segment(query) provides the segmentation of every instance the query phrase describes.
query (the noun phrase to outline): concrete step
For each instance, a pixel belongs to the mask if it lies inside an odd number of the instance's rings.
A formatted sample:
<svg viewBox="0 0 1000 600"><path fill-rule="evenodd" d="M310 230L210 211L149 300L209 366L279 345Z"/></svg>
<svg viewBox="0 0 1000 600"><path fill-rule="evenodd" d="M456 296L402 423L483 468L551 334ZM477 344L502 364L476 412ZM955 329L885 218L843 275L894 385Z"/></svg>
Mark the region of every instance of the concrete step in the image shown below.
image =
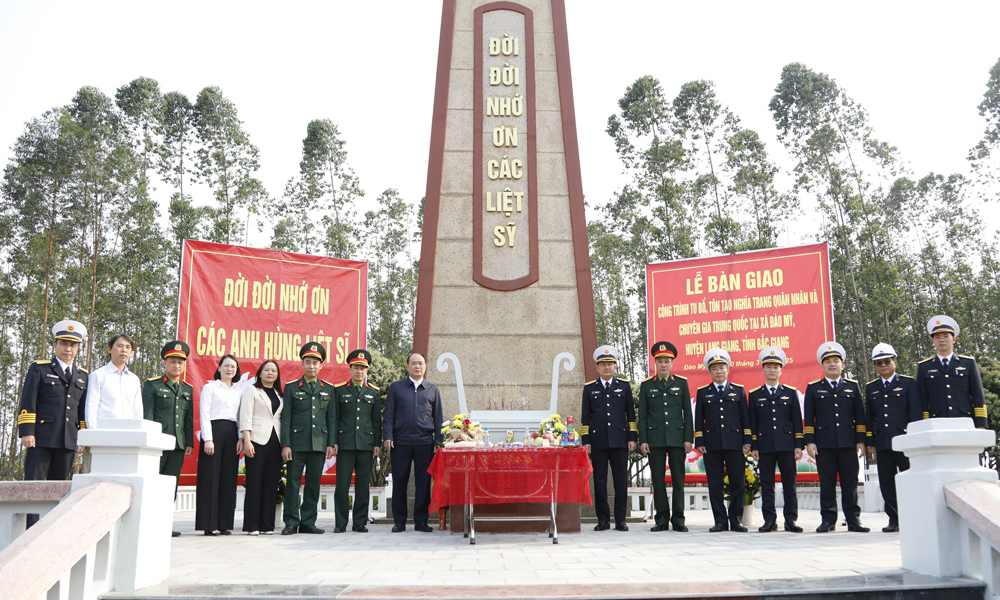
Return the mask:
<svg viewBox="0 0 1000 600"><path fill-rule="evenodd" d="M703 598L797 600L983 600L986 587L983 582L964 578L938 578L902 571L892 571L873 575L828 578L752 580L727 582L683 583L648 583L549 585L478 586L473 582L465 586L367 585L361 584L337 585L315 585L163 584L134 592L112 592L99 597L105 600L401 600L449 600L488 599L523 600L541 598L548 600L682 600Z"/></svg>

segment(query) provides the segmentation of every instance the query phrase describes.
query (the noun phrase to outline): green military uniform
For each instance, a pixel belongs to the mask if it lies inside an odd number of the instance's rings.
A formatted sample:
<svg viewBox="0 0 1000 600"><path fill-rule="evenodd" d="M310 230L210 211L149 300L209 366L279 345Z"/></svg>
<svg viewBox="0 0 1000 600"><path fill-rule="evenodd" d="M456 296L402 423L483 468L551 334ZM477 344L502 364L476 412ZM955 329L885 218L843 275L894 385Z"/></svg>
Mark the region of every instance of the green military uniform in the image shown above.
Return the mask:
<svg viewBox="0 0 1000 600"><path fill-rule="evenodd" d="M321 379L309 382L304 377L285 385L283 397L284 406L281 422L281 439L283 447L290 447L293 456L289 463L284 505L283 519L286 527L314 526L316 522L321 478L325 461L325 449L333 444L329 441L329 433L335 426L335 411L331 406L335 391L333 385ZM322 345L312 342L301 347L300 358L315 358L321 362L325 361L326 351ZM303 472L305 470L305 487L300 511L299 493Z"/></svg>
<svg viewBox="0 0 1000 600"><path fill-rule="evenodd" d="M171 450L162 452L160 462L160 474L173 476L179 481L187 447L193 446L193 387L184 381L171 382L166 375L147 380L142 387L142 399L145 419L160 423L164 434L173 435L176 439L175 447ZM161 351L161 358L177 357L186 360L189 353L189 345L180 341L173 341L166 344Z"/></svg>
<svg viewBox="0 0 1000 600"><path fill-rule="evenodd" d="M650 450L648 456L654 495L655 523L664 531L672 523L676 530L684 526L684 492L685 442L693 442L693 419L690 393L686 378L671 374L666 379L654 375L641 382L637 415L639 444L648 444ZM676 348L668 342L658 342L650 349L654 359L659 356L676 357ZM672 494L673 516L668 502L665 483L665 471L668 458L672 480Z"/></svg>
<svg viewBox="0 0 1000 600"><path fill-rule="evenodd" d="M352 474L354 474L355 499L353 511L353 523L355 530L363 528L367 523L370 497L369 492L370 475L374 449L381 445L381 401L379 388L366 382L360 387L349 380L336 386L336 426L332 429L331 444L338 446L336 469L337 479L335 495L336 528L340 530L347 527L349 510L349 491ZM348 358L349 364L363 364L367 368L371 356L364 350L355 350Z"/></svg>

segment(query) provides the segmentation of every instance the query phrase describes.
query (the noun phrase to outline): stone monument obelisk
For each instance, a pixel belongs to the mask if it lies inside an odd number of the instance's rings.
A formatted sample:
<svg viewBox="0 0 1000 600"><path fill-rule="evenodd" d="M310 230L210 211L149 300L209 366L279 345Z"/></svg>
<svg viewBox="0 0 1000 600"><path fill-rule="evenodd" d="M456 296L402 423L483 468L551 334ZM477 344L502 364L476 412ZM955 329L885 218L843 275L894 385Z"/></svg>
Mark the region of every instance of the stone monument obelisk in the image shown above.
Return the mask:
<svg viewBox="0 0 1000 600"><path fill-rule="evenodd" d="M445 0L442 14L416 310L414 349L427 355L429 379L441 388L447 418L458 412L461 389L469 411L503 411L510 419L482 418L484 422L512 425L532 420L516 417L548 413L553 404L561 415L579 415L582 386L597 375L591 356L598 345L569 57L564 0L525 0L521 2L486 2L474 0ZM453 354L462 371L444 363L444 373L435 368L443 355ZM560 373L555 390L552 381Z"/></svg>

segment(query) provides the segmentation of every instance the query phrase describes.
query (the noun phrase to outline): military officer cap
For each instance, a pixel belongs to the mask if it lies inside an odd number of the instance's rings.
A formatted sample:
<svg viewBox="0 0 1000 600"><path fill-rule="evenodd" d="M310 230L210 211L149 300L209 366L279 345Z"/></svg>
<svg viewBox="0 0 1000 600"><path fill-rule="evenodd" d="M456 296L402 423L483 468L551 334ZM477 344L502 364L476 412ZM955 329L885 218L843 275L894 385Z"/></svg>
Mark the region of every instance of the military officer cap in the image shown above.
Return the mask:
<svg viewBox="0 0 1000 600"><path fill-rule="evenodd" d="M929 320L927 324L927 331L932 336L937 333L942 331L952 333L956 338L960 332L960 328L957 322L947 315L937 315Z"/></svg>
<svg viewBox="0 0 1000 600"><path fill-rule="evenodd" d="M845 350L841 344L832 341L828 341L820 345L817 351L817 360L821 365L824 359L831 356L838 356L842 361L845 360L846 354Z"/></svg>
<svg viewBox="0 0 1000 600"><path fill-rule="evenodd" d="M722 364L731 365L732 363L731 358L728 352L720 348L715 348L708 351L705 355L703 362L706 369L710 368L713 364Z"/></svg>
<svg viewBox="0 0 1000 600"><path fill-rule="evenodd" d="M177 357L183 360L187 360L189 353L189 345L182 341L176 340L166 343L161 351L161 358L164 360L171 357Z"/></svg>
<svg viewBox="0 0 1000 600"><path fill-rule="evenodd" d="M323 362L326 360L327 352L323 345L316 342L310 342L302 346L299 353L300 355L300 359L312 358Z"/></svg>
<svg viewBox="0 0 1000 600"><path fill-rule="evenodd" d="M872 355L872 361L879 359L892 357L893 358L897 357L897 353L892 346L886 343L879 343L873 348Z"/></svg>
<svg viewBox="0 0 1000 600"><path fill-rule="evenodd" d="M79 342L83 341L87 334L86 326L74 320L64 320L55 324L52 328L52 332L55 340L63 340Z"/></svg>
<svg viewBox="0 0 1000 600"><path fill-rule="evenodd" d="M594 351L593 358L597 363L606 362L617 362L619 354L618 350L610 346L602 346Z"/></svg>
<svg viewBox="0 0 1000 600"><path fill-rule="evenodd" d="M770 364L778 364L782 366L786 363L787 358L785 352L780 348L773 346L763 349L759 354L759 361L761 365Z"/></svg>
<svg viewBox="0 0 1000 600"><path fill-rule="evenodd" d="M371 355L367 350L361 349L356 349L349 354L347 358L347 363L349 366L358 365L369 367L371 363Z"/></svg>
<svg viewBox="0 0 1000 600"><path fill-rule="evenodd" d="M649 351L654 359L664 356L671 358L676 358L677 354L677 349L672 343L664 341L654 343Z"/></svg>

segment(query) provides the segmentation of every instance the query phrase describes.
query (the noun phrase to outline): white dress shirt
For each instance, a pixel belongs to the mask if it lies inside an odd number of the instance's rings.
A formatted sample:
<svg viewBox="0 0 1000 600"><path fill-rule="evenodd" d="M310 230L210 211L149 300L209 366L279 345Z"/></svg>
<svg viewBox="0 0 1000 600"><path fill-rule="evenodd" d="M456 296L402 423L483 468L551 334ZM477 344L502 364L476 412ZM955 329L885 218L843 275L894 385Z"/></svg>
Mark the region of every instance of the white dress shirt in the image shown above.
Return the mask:
<svg viewBox="0 0 1000 600"><path fill-rule="evenodd" d="M89 374L85 410L85 418L87 429L98 428L98 421L108 419L143 419L143 406L141 396L141 384L139 378L126 367L121 372L113 363L109 363Z"/></svg>
<svg viewBox="0 0 1000 600"><path fill-rule="evenodd" d="M202 441L206 442L213 441L211 420L229 420L237 423L244 385L235 384L229 387L220 380L214 380L204 386L201 392L199 410Z"/></svg>

